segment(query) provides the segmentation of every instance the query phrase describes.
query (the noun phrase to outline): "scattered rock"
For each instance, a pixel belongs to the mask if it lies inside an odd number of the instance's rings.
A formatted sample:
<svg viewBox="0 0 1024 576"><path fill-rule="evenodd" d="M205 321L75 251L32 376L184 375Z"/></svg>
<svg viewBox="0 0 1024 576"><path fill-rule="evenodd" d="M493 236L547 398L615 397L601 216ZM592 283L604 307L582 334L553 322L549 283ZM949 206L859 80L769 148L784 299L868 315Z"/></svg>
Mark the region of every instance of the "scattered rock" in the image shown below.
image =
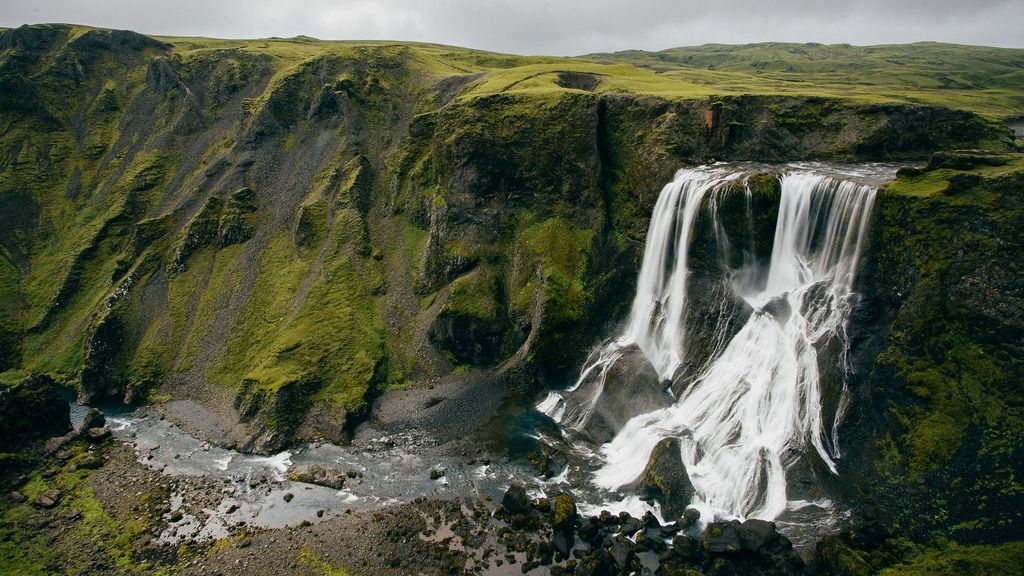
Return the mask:
<svg viewBox="0 0 1024 576"><path fill-rule="evenodd" d="M287 503L291 501L294 497L294 494L290 492L286 492L283 496L284 501Z"/></svg>
<svg viewBox="0 0 1024 576"><path fill-rule="evenodd" d="M50 489L45 491L36 498L34 502L36 505L42 508L51 508L57 505L60 501L63 495L61 491L56 489Z"/></svg>
<svg viewBox="0 0 1024 576"><path fill-rule="evenodd" d="M432 480L437 480L445 476L445 469L431 469L428 477Z"/></svg>
<svg viewBox="0 0 1024 576"><path fill-rule="evenodd" d="M27 497L20 492L16 491L12 491L9 495L10 500L15 503L22 503L26 501Z"/></svg>

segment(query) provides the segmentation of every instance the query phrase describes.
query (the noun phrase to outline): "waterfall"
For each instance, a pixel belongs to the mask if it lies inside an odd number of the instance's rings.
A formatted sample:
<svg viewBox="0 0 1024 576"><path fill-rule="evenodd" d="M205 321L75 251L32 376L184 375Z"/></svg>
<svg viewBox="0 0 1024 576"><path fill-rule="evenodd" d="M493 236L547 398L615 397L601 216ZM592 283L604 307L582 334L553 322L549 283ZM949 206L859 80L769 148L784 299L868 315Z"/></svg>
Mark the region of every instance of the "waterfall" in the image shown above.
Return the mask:
<svg viewBox="0 0 1024 576"><path fill-rule="evenodd" d="M662 191L652 215L634 301L623 331L592 354L575 384L565 392L553 392L537 407L568 429L581 429L587 422L606 385L606 375L628 346L638 347L664 382L677 382L687 359L687 341L691 338L724 339L696 374L691 374L672 405L630 418L600 450L605 463L594 475L595 485L613 491L637 480L657 442L667 437L679 438L683 459L696 493L692 503L710 516L774 519L787 508L786 471L801 458L815 458L834 474L839 450L835 431L847 404L845 382L839 377L839 397L828 437L822 403L824 370L846 375L847 325L853 296L852 287L876 190L875 186L805 167L787 167L780 177L781 191L770 262L759 267L746 252L741 269L729 271L728 280L734 294L752 310L742 327L732 335L687 333L688 260L698 215L705 209L715 224L716 241L725 253L731 249L716 207L722 194L736 193L744 177L742 169L710 167L681 170Z"/></svg>

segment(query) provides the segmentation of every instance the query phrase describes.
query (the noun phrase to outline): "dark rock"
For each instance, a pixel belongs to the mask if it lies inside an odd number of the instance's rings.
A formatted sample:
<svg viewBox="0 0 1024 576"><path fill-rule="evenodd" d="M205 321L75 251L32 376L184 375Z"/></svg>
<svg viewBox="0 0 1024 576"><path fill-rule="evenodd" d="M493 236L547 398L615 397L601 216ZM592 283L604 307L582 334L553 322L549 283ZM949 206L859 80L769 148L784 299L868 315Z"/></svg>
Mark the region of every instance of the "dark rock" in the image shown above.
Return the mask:
<svg viewBox="0 0 1024 576"><path fill-rule="evenodd" d="M180 510L175 510L170 513L169 518L169 522L174 523L180 522L184 516L183 512Z"/></svg>
<svg viewBox="0 0 1024 576"><path fill-rule="evenodd" d="M700 520L701 514L699 510L695 508L687 508L683 514L682 519L683 527L688 527L692 526Z"/></svg>
<svg viewBox="0 0 1024 576"><path fill-rule="evenodd" d="M672 548L674 553L686 561L694 561L698 560L703 556L704 550L702 541L696 538L683 534L674 537L672 541Z"/></svg>
<svg viewBox="0 0 1024 576"><path fill-rule="evenodd" d="M553 535L552 544L556 552L564 558L568 558L569 557L574 544L574 538L572 532L568 532L563 530L556 530Z"/></svg>
<svg viewBox="0 0 1024 576"><path fill-rule="evenodd" d="M429 478L432 480L437 480L445 476L445 469L431 469L429 473Z"/></svg>
<svg viewBox="0 0 1024 576"><path fill-rule="evenodd" d="M766 545L770 544L777 540L779 535L773 522L757 519L748 519L738 526L737 532L742 544L743 549L750 552L756 552Z"/></svg>
<svg viewBox="0 0 1024 576"><path fill-rule="evenodd" d="M15 503L21 503L27 500L26 496L20 492L16 491L12 491L9 495L10 500Z"/></svg>
<svg viewBox="0 0 1024 576"><path fill-rule="evenodd" d="M616 565L623 571L627 570L634 556L634 543L627 538L620 536L617 537L609 550L609 552Z"/></svg>
<svg viewBox="0 0 1024 576"><path fill-rule="evenodd" d="M784 294L773 299L764 305L761 310L765 313L772 316L780 324L785 324L792 314L792 309L788 299L788 294Z"/></svg>
<svg viewBox="0 0 1024 576"><path fill-rule="evenodd" d="M507 490L502 499L502 506L507 513L512 514L519 514L528 511L529 507L529 500L524 486L520 484L512 484Z"/></svg>
<svg viewBox="0 0 1024 576"><path fill-rule="evenodd" d="M95 408L90 408L85 415L81 430L88 430L94 428L103 428L106 424L106 419L102 412Z"/></svg>
<svg viewBox="0 0 1024 576"><path fill-rule="evenodd" d="M22 443L27 440L62 435L71 430L70 411L68 404L55 390L53 380L48 376L33 373L11 386L0 385L0 452L16 452Z"/></svg>
<svg viewBox="0 0 1024 576"><path fill-rule="evenodd" d="M639 481L640 490L646 495L659 501L664 515L669 518L678 517L684 513L694 494L694 489L682 460L680 443L674 438L666 438L657 444L652 452L647 465Z"/></svg>
<svg viewBox="0 0 1024 576"><path fill-rule="evenodd" d="M310 464L312 465L296 467L289 475L289 479L293 481L319 485L335 489L341 489L345 483L345 477L340 470L327 466L319 464Z"/></svg>
<svg viewBox="0 0 1024 576"><path fill-rule="evenodd" d="M737 527L738 523L728 522L712 522L707 525L705 532L703 545L706 551L713 553L736 552L740 551L742 547L742 543L739 537Z"/></svg>
<svg viewBox="0 0 1024 576"><path fill-rule="evenodd" d="M56 489L49 489L40 494L35 500L34 503L41 508L52 508L59 503L63 495L61 491Z"/></svg>
<svg viewBox="0 0 1024 576"><path fill-rule="evenodd" d="M294 497L294 494L290 492L286 492L283 496L283 500L287 503L291 501Z"/></svg>
<svg viewBox="0 0 1024 576"><path fill-rule="evenodd" d="M623 350L619 358L606 374L602 392L582 431L596 443L608 442L622 426L634 416L669 406L674 403L653 366L638 347L634 346ZM578 389L585 394L595 386L600 386L598 382L583 381ZM600 370L595 370L590 378L600 378ZM570 394L565 400L570 403L574 400Z"/></svg>

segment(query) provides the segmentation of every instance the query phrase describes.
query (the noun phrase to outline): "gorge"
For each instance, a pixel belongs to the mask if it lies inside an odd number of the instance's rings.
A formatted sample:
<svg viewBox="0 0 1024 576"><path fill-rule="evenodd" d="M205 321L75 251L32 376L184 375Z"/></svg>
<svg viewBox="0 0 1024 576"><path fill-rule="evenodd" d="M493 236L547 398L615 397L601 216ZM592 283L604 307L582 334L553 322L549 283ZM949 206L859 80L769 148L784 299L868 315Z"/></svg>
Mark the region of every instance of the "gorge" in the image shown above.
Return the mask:
<svg viewBox="0 0 1024 576"><path fill-rule="evenodd" d="M1024 556L1022 469L1024 154L1012 130L1022 107L1024 51L930 44L880 47L775 45L600 54L576 58L525 57L417 43L173 38L55 23L0 29L0 563L8 573L299 573L826 574L1005 573ZM822 61L852 72L818 83Z"/></svg>

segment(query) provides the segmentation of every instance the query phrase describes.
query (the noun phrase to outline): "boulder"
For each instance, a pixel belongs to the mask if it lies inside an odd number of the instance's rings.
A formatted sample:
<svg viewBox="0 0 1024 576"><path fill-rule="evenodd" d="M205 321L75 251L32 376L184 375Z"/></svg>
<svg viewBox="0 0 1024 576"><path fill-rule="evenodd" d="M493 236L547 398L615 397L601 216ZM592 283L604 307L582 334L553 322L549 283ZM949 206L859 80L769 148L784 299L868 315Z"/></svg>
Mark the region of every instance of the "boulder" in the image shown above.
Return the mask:
<svg viewBox="0 0 1024 576"><path fill-rule="evenodd" d="M95 428L103 428L106 424L105 416L97 408L90 408L87 412L84 418L82 428L83 431Z"/></svg>
<svg viewBox="0 0 1024 576"><path fill-rule="evenodd" d="M704 549L708 552L713 553L738 552L742 549L742 544L737 530L738 522L712 522L707 525L704 538L703 545Z"/></svg>
<svg viewBox="0 0 1024 576"><path fill-rule="evenodd" d="M773 543L779 538L775 523L768 521L757 519L749 519L740 524L737 530L743 549L750 552L756 552L766 545Z"/></svg>
<svg viewBox="0 0 1024 576"><path fill-rule="evenodd" d="M554 549L562 558L569 558L574 543L574 539L571 532L560 531L556 530L553 534L552 543Z"/></svg>
<svg viewBox="0 0 1024 576"><path fill-rule="evenodd" d="M661 505L663 516L667 518L677 518L683 515L694 494L694 489L682 460L680 443L674 438L666 438L657 444L652 452L647 465L639 480L639 487L644 496L657 500Z"/></svg>
<svg viewBox="0 0 1024 576"><path fill-rule="evenodd" d="M512 514L519 514L528 511L529 507L529 500L524 486L520 484L512 484L507 490L502 499L502 506L507 513Z"/></svg>
<svg viewBox="0 0 1024 576"><path fill-rule="evenodd" d="M692 526L698 522L701 516L701 514L699 510L695 508L687 508L683 514L682 519L683 527L688 527Z"/></svg>
<svg viewBox="0 0 1024 576"><path fill-rule="evenodd" d="M617 536L609 550L611 557L622 572L626 572L634 556L634 543L627 538L622 536Z"/></svg>
<svg viewBox="0 0 1024 576"><path fill-rule="evenodd" d="M607 370L601 394L581 431L597 444L610 441L626 422L635 416L672 405L674 401L653 366L640 349L636 345L625 348L616 362ZM587 397L600 383L595 380L601 376L600 370L594 370L589 377L594 380L585 382L577 389L581 398ZM566 400L571 403L576 399L570 394Z"/></svg>
<svg viewBox="0 0 1024 576"><path fill-rule="evenodd" d="M551 501L552 515L552 525L556 531L566 531L571 534L574 529L577 518L577 507L574 499L570 494L563 493L555 496Z"/></svg>
<svg viewBox="0 0 1024 576"><path fill-rule="evenodd" d="M293 481L319 485L335 489L341 489L345 483L345 475L338 469L319 464L312 464L297 467L290 472L289 479Z"/></svg>

